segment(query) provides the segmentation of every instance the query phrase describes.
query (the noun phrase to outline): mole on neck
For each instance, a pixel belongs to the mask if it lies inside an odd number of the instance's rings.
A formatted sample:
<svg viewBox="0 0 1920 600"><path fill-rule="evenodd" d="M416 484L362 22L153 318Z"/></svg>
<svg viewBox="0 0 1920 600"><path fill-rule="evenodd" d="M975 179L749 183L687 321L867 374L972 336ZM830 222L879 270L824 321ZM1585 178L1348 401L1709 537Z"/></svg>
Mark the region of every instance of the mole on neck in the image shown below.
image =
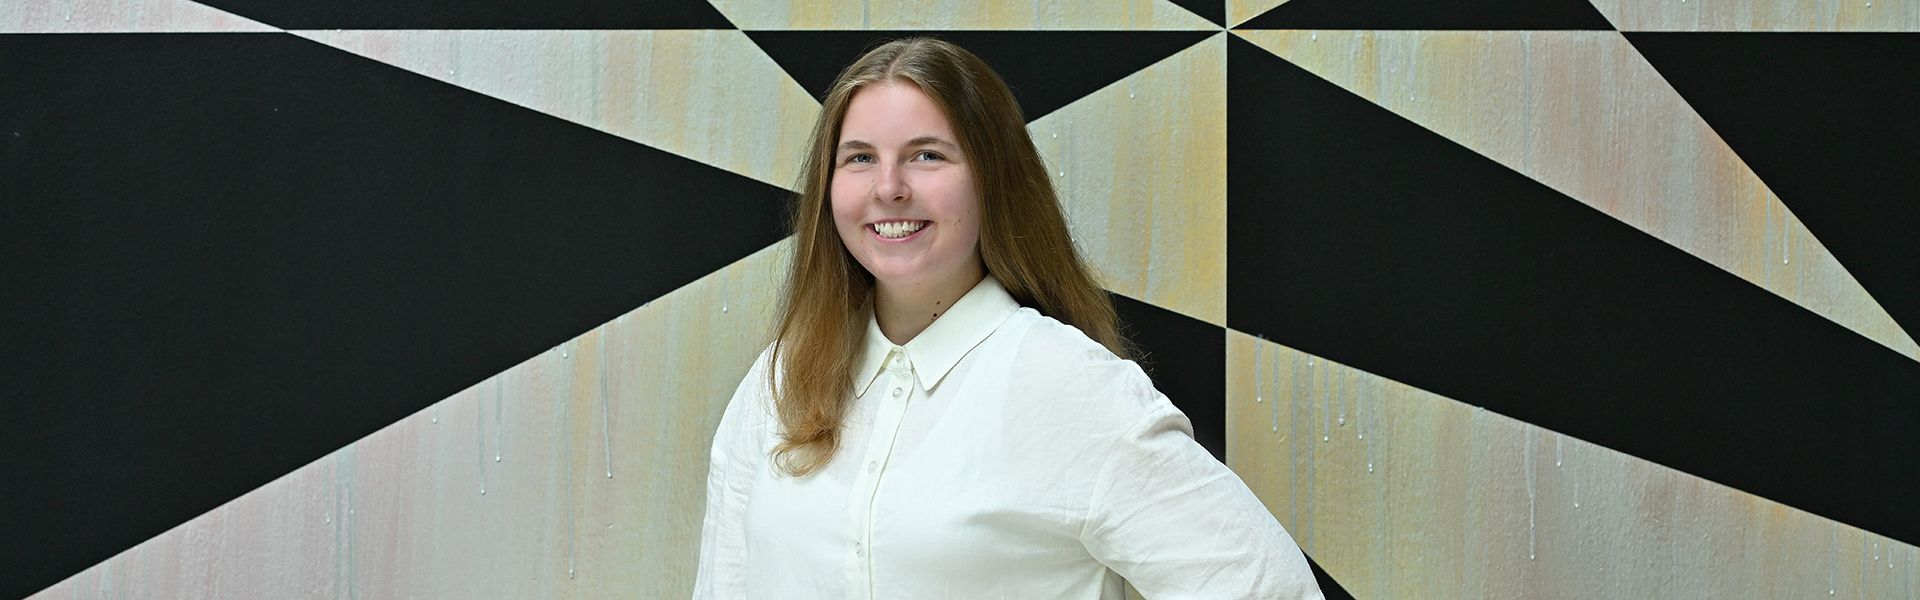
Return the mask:
<svg viewBox="0 0 1920 600"><path fill-rule="evenodd" d="M981 275L951 280L942 284L919 284L889 285L884 282L877 282L874 292L874 316L884 336L897 346L906 344L930 326L949 307L985 278Z"/></svg>

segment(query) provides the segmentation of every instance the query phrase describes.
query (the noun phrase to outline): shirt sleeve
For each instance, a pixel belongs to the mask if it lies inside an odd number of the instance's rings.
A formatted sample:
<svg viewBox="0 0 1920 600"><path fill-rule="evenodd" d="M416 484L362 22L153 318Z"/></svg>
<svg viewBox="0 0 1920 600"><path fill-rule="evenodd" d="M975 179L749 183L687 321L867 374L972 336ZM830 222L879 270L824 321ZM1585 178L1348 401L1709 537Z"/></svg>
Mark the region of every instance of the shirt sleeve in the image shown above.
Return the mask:
<svg viewBox="0 0 1920 600"><path fill-rule="evenodd" d="M1193 440L1190 420L1161 395L1155 408L1117 439L1098 473L1081 539L1093 557L1126 578L1146 597L1155 600L1252 598L1267 599L1319 599L1323 596L1297 544L1241 479Z"/></svg>
<svg viewBox="0 0 1920 600"><path fill-rule="evenodd" d="M712 443L706 488L706 503L693 598L697 600L745 598L747 594L747 561L744 524L746 503L757 469L762 464L755 441L760 424L758 404L765 387L765 354L743 380L724 411Z"/></svg>

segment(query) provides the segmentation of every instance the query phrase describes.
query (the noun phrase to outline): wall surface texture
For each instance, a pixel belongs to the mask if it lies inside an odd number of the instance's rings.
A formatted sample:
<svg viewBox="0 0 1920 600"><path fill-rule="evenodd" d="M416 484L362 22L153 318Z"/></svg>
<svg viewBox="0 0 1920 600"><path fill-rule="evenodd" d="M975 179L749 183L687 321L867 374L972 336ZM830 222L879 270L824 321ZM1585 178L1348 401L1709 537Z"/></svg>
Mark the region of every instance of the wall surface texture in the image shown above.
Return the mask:
<svg viewBox="0 0 1920 600"><path fill-rule="evenodd" d="M820 95L837 70L879 39L934 34L978 52L1011 83L1065 205L1077 244L1099 270L1157 383L1194 421L1197 439L1234 469L1302 545L1332 598L1920 598L1920 168L1920 2L1554 0L1402 3L1287 0L958 1L580 0L463 3L23 0L0 4L0 350L0 479L11 487L0 516L0 598L683 598L692 590L709 445L726 400L765 343L788 258L782 223Z"/></svg>

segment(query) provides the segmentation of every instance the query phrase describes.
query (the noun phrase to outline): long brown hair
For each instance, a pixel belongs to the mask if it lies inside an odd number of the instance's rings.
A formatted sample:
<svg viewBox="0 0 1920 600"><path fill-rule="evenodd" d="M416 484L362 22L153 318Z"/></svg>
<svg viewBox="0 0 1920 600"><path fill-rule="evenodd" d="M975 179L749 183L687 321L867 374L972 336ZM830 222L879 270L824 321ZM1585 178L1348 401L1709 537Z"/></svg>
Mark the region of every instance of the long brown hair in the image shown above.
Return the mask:
<svg viewBox="0 0 1920 600"><path fill-rule="evenodd" d="M938 104L955 129L962 152L969 156L981 202L980 250L985 267L1020 304L1072 326L1120 356L1128 356L1111 301L1075 249L1043 161L1028 134L1020 108L1006 84L980 58L952 44L932 38L908 38L879 45L848 66L831 85L813 130L791 222L795 246L774 343L775 379L769 378L784 436L773 450L776 464L791 476L805 476L828 464L838 449L842 425L852 390L852 371L866 332L865 307L874 286L873 278L849 253L836 232L829 195L835 149L850 99L864 86L895 82L913 85Z"/></svg>

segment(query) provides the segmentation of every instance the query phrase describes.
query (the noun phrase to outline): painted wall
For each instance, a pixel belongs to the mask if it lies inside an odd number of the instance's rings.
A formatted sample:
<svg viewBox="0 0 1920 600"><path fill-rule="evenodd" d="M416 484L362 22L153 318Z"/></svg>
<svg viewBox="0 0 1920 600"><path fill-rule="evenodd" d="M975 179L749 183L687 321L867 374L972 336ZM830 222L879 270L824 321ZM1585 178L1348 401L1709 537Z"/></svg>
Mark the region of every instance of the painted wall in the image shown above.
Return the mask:
<svg viewBox="0 0 1920 600"><path fill-rule="evenodd" d="M1920 402L1920 198L1920 113L1920 3L1539 1L1396 4L1323 0L932 3L564 0L534 6L149 0L116 4L33 0L0 4L0 239L5 272L0 479L14 484L0 516L0 595L43 598L478 597L686 597L692 586L708 447L724 403L765 338L786 255L779 224L819 94L837 70L878 38L930 31L979 52L1012 83L1066 203L1076 240L1102 273L1160 386L1195 422L1196 436L1245 479L1325 573L1329 595L1368 598L1920 597Z"/></svg>

